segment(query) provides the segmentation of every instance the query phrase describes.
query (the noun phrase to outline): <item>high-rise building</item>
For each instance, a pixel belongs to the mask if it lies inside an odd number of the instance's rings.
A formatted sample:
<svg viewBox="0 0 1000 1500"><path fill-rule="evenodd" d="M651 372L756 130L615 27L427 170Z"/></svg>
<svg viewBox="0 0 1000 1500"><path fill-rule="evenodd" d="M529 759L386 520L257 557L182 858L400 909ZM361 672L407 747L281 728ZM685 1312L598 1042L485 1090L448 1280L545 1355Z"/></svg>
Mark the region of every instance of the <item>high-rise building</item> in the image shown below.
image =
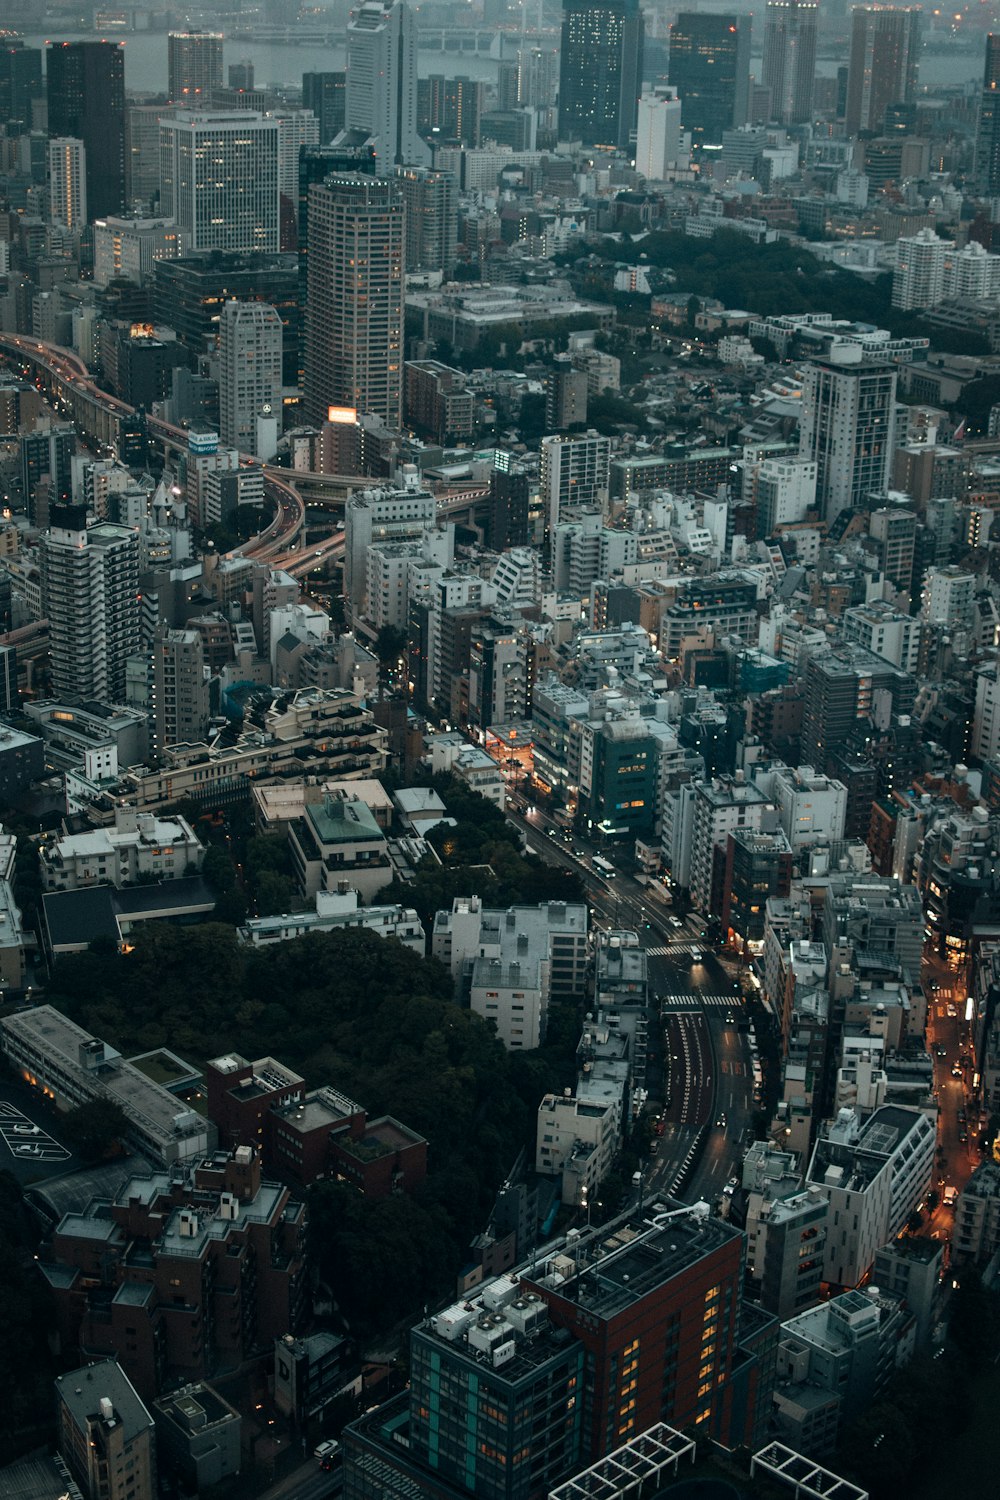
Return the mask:
<svg viewBox="0 0 1000 1500"><path fill-rule="evenodd" d="M358 175L335 175L310 189L304 399L306 419L321 425L333 408L378 416L392 428L401 426L403 343L404 214L402 190L395 181Z"/></svg>
<svg viewBox="0 0 1000 1500"><path fill-rule="evenodd" d="M319 123L311 109L278 109L267 116L276 122L278 129L278 179L280 195L288 200L297 217L299 195L299 163L302 150L317 147L320 141Z"/></svg>
<svg viewBox="0 0 1000 1500"><path fill-rule="evenodd" d="M33 431L21 434L19 441L21 472L22 499L32 525L44 524L35 507L36 488L43 480L48 482L52 502L64 504L70 500L72 493L72 461L76 448L75 430L71 424L61 424L56 426L39 424Z"/></svg>
<svg viewBox="0 0 1000 1500"><path fill-rule="evenodd" d="M164 105L140 105L130 104L126 110L125 133L125 196L127 205L147 212L160 190L160 120L171 111Z"/></svg>
<svg viewBox="0 0 1000 1500"><path fill-rule="evenodd" d="M636 170L649 181L661 181L665 179L668 169L677 163L681 147L681 103L675 89L667 87L655 87L639 99L635 160Z"/></svg>
<svg viewBox="0 0 1000 1500"><path fill-rule="evenodd" d="M348 129L360 130L375 137L379 170L384 172L395 166L422 164L427 160L427 151L417 132L417 39L415 18L406 0L394 0L385 6L380 0L365 0L353 14L347 29L346 101L345 122Z"/></svg>
<svg viewBox="0 0 1000 1500"><path fill-rule="evenodd" d="M490 476L490 492L487 504L484 527L484 543L491 550L502 552L514 547L526 546L529 541L529 485L527 471L516 467L508 454L498 454L496 466Z"/></svg>
<svg viewBox="0 0 1000 1500"><path fill-rule="evenodd" d="M105 1359L59 1376L56 1382L59 1451L88 1500L156 1500L155 1422L120 1365L114 1359Z"/></svg>
<svg viewBox="0 0 1000 1500"><path fill-rule="evenodd" d="M176 220L192 253L210 250L243 251L278 251L279 242L278 124L256 112L202 113L192 111L161 121L161 213Z"/></svg>
<svg viewBox="0 0 1000 1500"><path fill-rule="evenodd" d="M990 196L1000 193L1000 34L989 33L986 38L985 59L976 152L976 176L981 190Z"/></svg>
<svg viewBox="0 0 1000 1500"><path fill-rule="evenodd" d="M842 364L831 359L808 365L804 372L799 455L817 463L817 502L824 518L830 520L842 510L862 504L869 494L882 494L887 486L894 447L897 368L890 364Z"/></svg>
<svg viewBox="0 0 1000 1500"><path fill-rule="evenodd" d="M559 89L559 137L564 140L628 149L635 134L643 70L644 20L636 0L565 0L562 28Z"/></svg>
<svg viewBox="0 0 1000 1500"><path fill-rule="evenodd" d="M851 733L876 713L876 696L884 692L894 714L910 713L916 694L914 678L882 658L858 646L845 645L810 655L805 673L805 698L801 738L801 759L812 766L825 771L832 753L842 749Z"/></svg>
<svg viewBox="0 0 1000 1500"><path fill-rule="evenodd" d="M46 59L49 134L82 140L86 152L88 212L94 219L121 211L125 193L125 121L124 52L120 44L101 41L49 44Z"/></svg>
<svg viewBox="0 0 1000 1500"><path fill-rule="evenodd" d="M157 632L153 650L153 712L157 750L172 744L202 743L207 732L210 709L210 698L203 639L199 631L192 629L172 629L164 625Z"/></svg>
<svg viewBox="0 0 1000 1500"><path fill-rule="evenodd" d="M319 144L326 146L345 125L346 115L346 71L326 71L322 72L307 72L302 74L302 102L304 108L312 110L319 122Z"/></svg>
<svg viewBox="0 0 1000 1500"><path fill-rule="evenodd" d="M222 446L248 454L257 454L257 417L276 417L280 424L282 393L282 323L275 308L262 302L229 301L223 307L220 319L219 433Z"/></svg>
<svg viewBox="0 0 1000 1500"><path fill-rule="evenodd" d="M125 696L125 663L140 647L140 607L138 594L139 552L138 531L104 522L87 529L84 506L58 506L51 508L50 528L43 540L41 552L42 607L49 622L53 687L56 694L72 701L92 699L122 703Z"/></svg>
<svg viewBox="0 0 1000 1500"><path fill-rule="evenodd" d="M220 33L196 32L169 32L168 37L168 98L173 104L203 108L209 106L212 91L223 86L223 50L224 36Z"/></svg>
<svg viewBox="0 0 1000 1500"><path fill-rule="evenodd" d="M42 79L42 57L40 48L26 47L20 39L8 35L0 48L0 124L8 127L8 134L22 133L32 128L32 100L45 98L45 91Z"/></svg>
<svg viewBox="0 0 1000 1500"><path fill-rule="evenodd" d="M454 179L451 174L418 167L397 168L396 179L402 191L405 213L405 268L407 272L420 270L442 272L445 280L449 280L455 262L458 220Z"/></svg>
<svg viewBox="0 0 1000 1500"><path fill-rule="evenodd" d="M66 229L80 231L87 225L86 152L82 141L70 138L54 137L49 140L49 214L52 223Z"/></svg>
<svg viewBox="0 0 1000 1500"><path fill-rule="evenodd" d="M454 77L434 74L418 80L417 102L417 129L427 140L478 147L481 141L481 124L484 108L485 84L463 75Z"/></svg>
<svg viewBox="0 0 1000 1500"><path fill-rule="evenodd" d="M848 135L856 135L861 131L882 132L887 107L892 103L912 100L916 88L920 43L921 9L916 7L896 8L878 5L853 6L847 89L845 128Z"/></svg>
<svg viewBox="0 0 1000 1500"><path fill-rule="evenodd" d="M571 437L547 436L542 440L540 452L540 498L544 509L547 530L551 534L557 525L581 509L604 509L607 502L611 448L611 439L590 431L585 434Z"/></svg>
<svg viewBox="0 0 1000 1500"><path fill-rule="evenodd" d="M815 0L768 0L766 11L762 77L762 85L770 91L771 118L783 124L807 123L811 120L815 80L818 6Z"/></svg>
<svg viewBox="0 0 1000 1500"><path fill-rule="evenodd" d="M682 100L682 126L691 132L693 145L720 144L724 130L746 124L749 117L749 67L752 18L746 15L681 12L670 29L668 80Z"/></svg>
<svg viewBox="0 0 1000 1500"><path fill-rule="evenodd" d="M283 326L283 385L297 385L303 322L297 259L294 255L233 253L160 260L155 264L153 303L155 321L171 325L180 341L195 357L216 346L220 308L227 300L259 301L276 308Z"/></svg>
<svg viewBox="0 0 1000 1500"><path fill-rule="evenodd" d="M141 285L152 281L156 263L161 260L179 258L182 240L173 221L159 218L152 219L113 216L96 222L94 228L94 283L106 287L112 280L125 279Z"/></svg>
<svg viewBox="0 0 1000 1500"><path fill-rule="evenodd" d="M903 236L898 241L892 288L892 305L903 310L924 309L936 306L944 298L946 269L955 249L954 241L941 239L931 228L924 228L914 236Z"/></svg>

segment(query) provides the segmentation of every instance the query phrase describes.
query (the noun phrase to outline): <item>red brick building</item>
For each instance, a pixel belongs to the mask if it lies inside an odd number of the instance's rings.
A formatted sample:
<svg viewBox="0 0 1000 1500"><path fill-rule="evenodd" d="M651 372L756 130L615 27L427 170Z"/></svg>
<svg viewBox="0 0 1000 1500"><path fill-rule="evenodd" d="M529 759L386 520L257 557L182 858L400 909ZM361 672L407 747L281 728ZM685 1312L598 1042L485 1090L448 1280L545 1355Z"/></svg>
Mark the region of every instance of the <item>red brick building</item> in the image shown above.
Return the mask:
<svg viewBox="0 0 1000 1500"><path fill-rule="evenodd" d="M209 1116L219 1130L220 1144L252 1144L261 1149L265 1170L304 1186L326 1176L349 1182L369 1198L382 1198L394 1192L411 1192L426 1176L427 1142L390 1115L369 1120L363 1107L329 1086L305 1093L304 1080L270 1057L251 1062L230 1054L207 1064L206 1077Z"/></svg>
<svg viewBox="0 0 1000 1500"><path fill-rule="evenodd" d="M230 1155L220 1151L187 1172L130 1178L112 1203L93 1203L84 1214L66 1214L54 1231L42 1269L54 1291L64 1338L87 1357L115 1356L143 1399L151 1399L169 1379L201 1379L238 1364L301 1324L307 1287L304 1268L305 1209L283 1185L262 1180L259 1152L242 1145Z"/></svg>

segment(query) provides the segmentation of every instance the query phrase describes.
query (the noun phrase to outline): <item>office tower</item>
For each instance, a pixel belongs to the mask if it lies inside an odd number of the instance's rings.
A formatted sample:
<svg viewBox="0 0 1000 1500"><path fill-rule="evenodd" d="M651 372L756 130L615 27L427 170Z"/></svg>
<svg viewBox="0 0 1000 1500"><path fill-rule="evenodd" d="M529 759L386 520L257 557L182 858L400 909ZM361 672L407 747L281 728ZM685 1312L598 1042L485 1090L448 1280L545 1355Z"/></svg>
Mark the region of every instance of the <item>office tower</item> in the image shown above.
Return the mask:
<svg viewBox="0 0 1000 1500"><path fill-rule="evenodd" d="M723 130L746 124L749 117L749 68L751 21L750 16L681 12L670 29L668 80L681 99L683 128L691 132L694 146L721 143Z"/></svg>
<svg viewBox="0 0 1000 1500"><path fill-rule="evenodd" d="M485 84L462 75L451 78L435 74L419 80L417 91L417 130L428 140L478 147L481 141L481 125L485 104Z"/></svg>
<svg viewBox="0 0 1000 1500"><path fill-rule="evenodd" d="M405 214L405 270L409 272L418 270L442 272L446 281L450 279L456 256L457 230L457 211L454 179L451 174L418 167L399 168L394 176L402 192Z"/></svg>
<svg viewBox="0 0 1000 1500"><path fill-rule="evenodd" d="M871 493L880 494L886 490L895 442L897 369L891 364L839 364L831 360L809 364L804 371L799 453L817 464L817 502L823 518L830 521L843 509L862 505Z"/></svg>
<svg viewBox="0 0 1000 1500"><path fill-rule="evenodd" d="M153 649L153 709L156 749L179 743L201 743L207 733L210 710L210 694L202 635L195 629L172 629L164 624L157 631Z"/></svg>
<svg viewBox="0 0 1000 1500"><path fill-rule="evenodd" d="M991 33L986 36L985 60L976 153L976 175L981 190L989 196L1000 194L1000 34Z"/></svg>
<svg viewBox="0 0 1000 1500"><path fill-rule="evenodd" d="M278 251L279 245L278 131L276 121L246 110L225 114L186 112L161 122L161 214L175 219L192 253L210 250L239 251Z"/></svg>
<svg viewBox="0 0 1000 1500"><path fill-rule="evenodd" d="M853 136L862 131L881 132L888 104L912 99L916 87L920 42L920 9L872 5L853 7L848 71L845 127L848 135Z"/></svg>
<svg viewBox="0 0 1000 1500"><path fill-rule="evenodd" d="M220 319L219 435L222 446L248 454L257 453L256 425L258 416L275 416L280 424L282 389L282 324L276 309L261 302L229 301L223 307Z"/></svg>
<svg viewBox="0 0 1000 1500"><path fill-rule="evenodd" d="M517 56L518 70L517 103L519 107L530 107L543 112L552 109L556 101L559 81L559 53L552 48L529 47L519 49Z"/></svg>
<svg viewBox="0 0 1000 1500"><path fill-rule="evenodd" d="M141 285L152 282L156 263L163 259L176 259L180 254L181 238L173 221L159 218L151 219L112 216L107 219L96 221L94 227L94 285L107 286L111 281L122 279Z"/></svg>
<svg viewBox="0 0 1000 1500"><path fill-rule="evenodd" d="M0 49L0 125L6 126L9 135L20 133L32 129L32 100L46 97L42 77L42 57L40 49L25 46L20 39L8 36Z"/></svg>
<svg viewBox="0 0 1000 1500"><path fill-rule="evenodd" d="M379 1L365 0L353 14L347 30L347 67L345 120L346 128L360 130L375 137L379 170L383 172L397 165L421 164L427 160L427 151L417 132L417 36L413 12L404 0L395 0L386 7Z"/></svg>
<svg viewBox="0 0 1000 1500"><path fill-rule="evenodd" d="M484 525L484 544L493 551L502 552L514 547L527 546L530 540L529 521L529 485L527 473L514 465L509 454L497 454L497 464L490 476L490 491L486 506Z"/></svg>
<svg viewBox="0 0 1000 1500"><path fill-rule="evenodd" d="M770 117L782 124L806 123L811 120L815 79L818 5L815 0L768 0L766 10L762 78L763 87L770 90Z"/></svg>
<svg viewBox="0 0 1000 1500"><path fill-rule="evenodd" d="M160 191L160 120L171 111L164 105L129 105L126 111L125 126L125 198L128 206L147 212Z"/></svg>
<svg viewBox="0 0 1000 1500"><path fill-rule="evenodd" d="M803 763L826 773L831 757L843 751L850 736L878 713L909 714L917 694L914 677L884 658L852 643L815 652L806 662L800 756ZM877 699L884 693L886 709L882 709ZM849 798L846 816L849 825L850 805Z"/></svg>
<svg viewBox="0 0 1000 1500"><path fill-rule="evenodd" d="M99 42L54 43L48 47L46 61L49 134L82 140L86 153L87 210L93 219L122 211L125 191L125 126L124 51L118 43Z"/></svg>
<svg viewBox="0 0 1000 1500"><path fill-rule="evenodd" d="M195 32L170 32L168 36L168 98L172 103L185 106L205 107L209 104L212 91L223 86L223 35L219 33Z"/></svg>
<svg viewBox="0 0 1000 1500"><path fill-rule="evenodd" d="M674 88L658 87L640 97L638 109L635 164L637 172L651 181L663 181L670 167L676 164L681 148L681 103Z"/></svg>
<svg viewBox="0 0 1000 1500"><path fill-rule="evenodd" d="M635 133L643 66L644 22L636 0L566 0L563 13L559 89L559 136L563 140L628 149Z"/></svg>
<svg viewBox="0 0 1000 1500"><path fill-rule="evenodd" d="M70 138L54 137L49 139L49 214L51 223L70 230L81 231L87 224L86 170L86 153L82 141Z"/></svg>
<svg viewBox="0 0 1000 1500"><path fill-rule="evenodd" d="M313 111L319 123L319 143L326 146L344 126L346 117L346 72L342 71L306 72L302 77L302 106Z"/></svg>
<svg viewBox="0 0 1000 1500"><path fill-rule="evenodd" d="M254 91L255 70L253 61L249 58L244 58L237 62L229 65L227 71L227 81L229 89L243 92Z"/></svg>
<svg viewBox="0 0 1000 1500"><path fill-rule="evenodd" d="M542 439L540 454L540 497L549 534L562 521L570 518L571 514L582 509L604 509L607 503L611 447L611 440L592 431L576 437L548 436Z"/></svg>
<svg viewBox="0 0 1000 1500"><path fill-rule="evenodd" d="M75 430L72 425L39 425L33 431L22 434L19 440L22 498L30 520L35 525L45 524L35 510L36 486L45 481L49 484L51 500L57 503L67 503L72 496L72 461L76 447Z"/></svg>
<svg viewBox="0 0 1000 1500"><path fill-rule="evenodd" d="M276 307L283 326L283 385L296 386L303 321L297 261L295 255L217 254L209 257L187 256L177 260L160 260L154 268L153 319L175 328L178 339L195 357L215 348L217 342L219 309L227 300L258 301Z"/></svg>
<svg viewBox="0 0 1000 1500"><path fill-rule="evenodd" d="M278 175L279 193L288 200L293 213L297 212L299 192L299 160L301 151L318 145L320 141L319 123L311 110L305 108L290 110L275 110L267 117L275 121L278 131Z"/></svg>
<svg viewBox="0 0 1000 1500"><path fill-rule="evenodd" d="M118 1362L107 1358L57 1377L56 1388L59 1451L88 1500L154 1500L157 1494L154 1421Z"/></svg>
<svg viewBox="0 0 1000 1500"><path fill-rule="evenodd" d="M56 695L78 700L125 701L125 662L140 646L139 561L138 532L105 522L87 529L85 507L68 505L52 507L49 530L43 539L41 550L42 607L49 624L53 688Z"/></svg>
<svg viewBox="0 0 1000 1500"><path fill-rule="evenodd" d="M334 407L378 416L392 428L401 426L403 335L404 212L402 191L394 181L357 175L335 175L310 190L309 211L304 401L306 419L321 425Z"/></svg>

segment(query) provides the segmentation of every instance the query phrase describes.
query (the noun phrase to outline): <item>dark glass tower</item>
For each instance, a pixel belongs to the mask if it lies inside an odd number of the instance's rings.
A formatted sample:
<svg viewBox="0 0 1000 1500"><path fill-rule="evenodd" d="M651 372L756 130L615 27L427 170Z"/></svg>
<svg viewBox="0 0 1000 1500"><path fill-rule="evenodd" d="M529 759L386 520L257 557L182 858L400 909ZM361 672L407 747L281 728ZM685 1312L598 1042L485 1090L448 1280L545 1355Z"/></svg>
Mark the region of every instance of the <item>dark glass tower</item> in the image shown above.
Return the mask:
<svg viewBox="0 0 1000 1500"><path fill-rule="evenodd" d="M976 173L981 189L988 195L1000 194L1000 34L989 34L986 38L986 50L984 76L976 154Z"/></svg>
<svg viewBox="0 0 1000 1500"><path fill-rule="evenodd" d="M326 146L345 125L346 87L346 73L342 71L308 72L302 74L302 97L303 107L311 109L319 121L320 145Z"/></svg>
<svg viewBox="0 0 1000 1500"><path fill-rule="evenodd" d="M749 116L749 73L751 18L745 15L694 13L681 12L671 27L668 76L669 84L676 88L682 104L682 127L691 132L694 146L721 143L723 131L746 124Z"/></svg>
<svg viewBox="0 0 1000 1500"><path fill-rule="evenodd" d="M642 82L644 22L636 0L607 0L603 3L586 3L582 0L566 0L562 29L559 105L559 136L564 140L580 141L587 146L603 145L627 150L635 134Z"/></svg>
<svg viewBox="0 0 1000 1500"><path fill-rule="evenodd" d="M101 41L52 44L47 50L47 89L49 134L82 139L85 148L88 213L91 221L121 212L124 203L125 149L124 51L120 45Z"/></svg>
<svg viewBox="0 0 1000 1500"><path fill-rule="evenodd" d="M30 130L32 124L31 99L44 96L40 48L25 47L19 39L7 38L0 49L0 124L15 127L22 131Z"/></svg>

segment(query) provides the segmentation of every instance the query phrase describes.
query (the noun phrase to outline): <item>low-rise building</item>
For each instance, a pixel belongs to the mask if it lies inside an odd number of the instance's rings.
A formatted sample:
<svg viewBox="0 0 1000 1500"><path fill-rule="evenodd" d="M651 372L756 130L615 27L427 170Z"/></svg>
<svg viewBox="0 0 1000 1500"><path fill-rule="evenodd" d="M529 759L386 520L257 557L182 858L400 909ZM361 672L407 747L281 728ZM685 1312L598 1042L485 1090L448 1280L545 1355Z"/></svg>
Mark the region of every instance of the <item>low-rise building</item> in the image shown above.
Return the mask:
<svg viewBox="0 0 1000 1500"><path fill-rule="evenodd" d="M1000 1248L1000 1164L988 1159L978 1166L959 1196L955 1213L955 1223L952 1238L952 1251L956 1261L974 1261L985 1264Z"/></svg>
<svg viewBox="0 0 1000 1500"><path fill-rule="evenodd" d="M423 926L415 909L400 905L360 906L357 890L347 891L316 891L314 911L250 918L240 930L240 939L255 946L262 946L294 939L307 933L353 930L369 931L386 938L393 938L422 957L426 951L426 938Z"/></svg>
<svg viewBox="0 0 1000 1500"><path fill-rule="evenodd" d="M238 1412L206 1382L185 1385L152 1403L160 1468L171 1471L197 1494L240 1472L242 1420Z"/></svg>
<svg viewBox="0 0 1000 1500"><path fill-rule="evenodd" d="M349 1374L356 1368L357 1360L356 1348L352 1341L327 1331L321 1331L300 1339L288 1333L274 1342L274 1400L278 1410L290 1418L301 1431L310 1420L322 1413L341 1390Z"/></svg>
<svg viewBox="0 0 1000 1500"><path fill-rule="evenodd" d="M9 1063L30 1085L44 1091L62 1110L104 1098L118 1105L128 1122L129 1144L151 1160L166 1167L204 1157L215 1147L216 1128L105 1043L89 1034L52 1006L44 1005L0 1019L0 1050Z"/></svg>
<svg viewBox="0 0 1000 1500"><path fill-rule="evenodd" d="M563 1203L578 1205L596 1201L600 1182L610 1168L619 1143L618 1114L614 1101L594 1102L576 1097L569 1089L563 1095L547 1094L539 1105L536 1132L535 1170L543 1175L561 1177Z"/></svg>
<svg viewBox="0 0 1000 1500"><path fill-rule="evenodd" d="M153 1419L122 1367L111 1357L56 1377L56 1392L59 1451L87 1500L154 1500L157 1494L154 1426Z"/></svg>
<svg viewBox="0 0 1000 1500"><path fill-rule="evenodd" d="M40 847L40 861L43 887L48 891L70 891L97 884L109 884L119 887L141 881L168 880L198 873L204 858L204 848L188 822L182 817L160 818L150 813L138 813L134 808L116 807L114 827L67 835Z"/></svg>
<svg viewBox="0 0 1000 1500"><path fill-rule="evenodd" d="M341 793L335 796L327 794L320 803L306 805L302 817L290 826L288 834L293 868L303 894L311 900L321 891L355 890L362 900L370 901L393 878L386 835L365 803Z"/></svg>

